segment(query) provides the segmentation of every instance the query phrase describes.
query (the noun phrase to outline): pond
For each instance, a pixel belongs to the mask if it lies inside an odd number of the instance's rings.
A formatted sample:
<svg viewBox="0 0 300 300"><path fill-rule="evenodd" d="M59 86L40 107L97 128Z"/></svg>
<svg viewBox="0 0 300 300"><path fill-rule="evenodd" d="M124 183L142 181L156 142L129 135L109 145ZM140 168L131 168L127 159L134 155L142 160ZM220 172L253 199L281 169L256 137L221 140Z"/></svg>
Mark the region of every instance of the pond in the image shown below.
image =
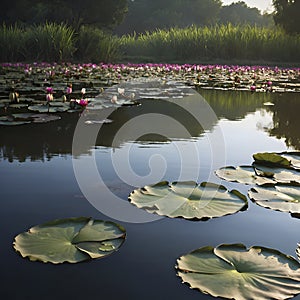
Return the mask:
<svg viewBox="0 0 300 300"><path fill-rule="evenodd" d="M43 124L31 124L1 127L0 152L1 199L2 205L0 220L1 252L1 299L86 299L90 298L123 299L213 299L181 283L174 268L177 258L195 249L208 245L215 246L225 243L242 243L249 247L255 245L273 248L294 257L299 239L299 220L289 214L261 208L250 201L248 210L232 215L205 221L192 221L181 219L160 218L154 219L146 213L137 216L124 205L132 189L163 180L171 181L182 180L208 181L220 182L213 172L223 166L249 165L252 161L252 155L257 152L295 150L300 150L299 120L298 113L300 108L299 95L295 93L257 93L200 89L200 93L210 106L215 115L206 117L198 97L192 97L182 106L180 100L169 101L154 99L142 99L140 106L123 106L112 110L107 117L113 122L105 124L85 124L84 130L90 131L97 130L95 141L72 149L73 138L80 113L61 113L61 120ZM15 236L33 226L50 220L78 216L90 216L96 219L113 220L124 226L127 231L127 239L119 251L106 258L84 263L56 265L30 262L16 254L11 245ZM229 189L235 188L246 194L249 187L236 183L222 182ZM91 164L98 169L100 182L94 179ZM107 205L112 197L117 199L112 205ZM205 120L199 123L197 115ZM78 136L85 141L85 136Z"/></svg>

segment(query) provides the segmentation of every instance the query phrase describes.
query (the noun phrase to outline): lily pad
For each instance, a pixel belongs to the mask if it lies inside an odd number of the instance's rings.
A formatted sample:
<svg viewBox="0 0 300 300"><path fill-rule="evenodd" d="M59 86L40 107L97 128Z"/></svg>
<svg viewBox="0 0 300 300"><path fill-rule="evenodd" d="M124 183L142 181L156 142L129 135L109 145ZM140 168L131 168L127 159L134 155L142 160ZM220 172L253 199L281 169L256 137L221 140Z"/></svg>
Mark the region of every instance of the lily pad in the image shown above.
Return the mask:
<svg viewBox="0 0 300 300"><path fill-rule="evenodd" d="M253 155L253 157L256 163L265 165L269 166L273 166L290 167L291 163L288 159L284 157L279 154L275 153L263 152L265 153L257 153Z"/></svg>
<svg viewBox="0 0 300 300"><path fill-rule="evenodd" d="M271 184L276 184L276 181L273 180L269 178L258 176L255 172L254 168L251 166L240 166L235 168L235 167L230 166L228 167L224 167L219 169L215 172L218 177L227 181L234 182L251 185L252 184L262 185Z"/></svg>
<svg viewBox="0 0 300 300"><path fill-rule="evenodd" d="M66 106L52 106L44 105L40 104L42 105L33 105L28 107L29 110L42 113L47 113L62 112L66 111L70 108Z"/></svg>
<svg viewBox="0 0 300 300"><path fill-rule="evenodd" d="M0 125L7 126L12 126L28 124L31 122L29 121L17 121L11 116L0 116Z"/></svg>
<svg viewBox="0 0 300 300"><path fill-rule="evenodd" d="M200 290L203 293L211 295L215 297L221 297L229 299L247 300L248 299L288 299L300 293L300 265L295 259L276 250L257 246L253 246L248 249L242 244L224 244L215 248L208 246L195 250L188 254L181 257L177 260L177 275L181 278L183 282L189 284L191 288Z"/></svg>
<svg viewBox="0 0 300 300"><path fill-rule="evenodd" d="M248 193L250 199L260 206L271 209L296 214L300 214L300 187L286 186L276 186L272 187L264 188L256 187L251 189Z"/></svg>
<svg viewBox="0 0 300 300"><path fill-rule="evenodd" d="M292 169L280 168L279 167L275 168L254 164L255 170L260 176L263 176L268 177L274 180L278 183L285 184L291 184L296 185L300 184L300 172L296 170Z"/></svg>
<svg viewBox="0 0 300 300"><path fill-rule="evenodd" d="M56 220L32 227L27 232L22 233L15 237L14 246L15 250L20 253L22 257L27 257L33 261L51 262L55 264L67 262L72 263L76 263L87 260L96 258L100 258L111 254L120 248L125 239L126 233L125 229L116 223L83 217L77 218L62 219Z"/></svg>
<svg viewBox="0 0 300 300"><path fill-rule="evenodd" d="M248 205L247 198L237 190L228 191L224 186L204 182L200 184L193 182L179 182L169 183L165 181L151 186L146 186L140 189L134 190L129 196L129 201L138 207L144 209L149 212L173 218L178 217L182 217L186 219L206 219L223 216L235 213L239 211L247 209Z"/></svg>

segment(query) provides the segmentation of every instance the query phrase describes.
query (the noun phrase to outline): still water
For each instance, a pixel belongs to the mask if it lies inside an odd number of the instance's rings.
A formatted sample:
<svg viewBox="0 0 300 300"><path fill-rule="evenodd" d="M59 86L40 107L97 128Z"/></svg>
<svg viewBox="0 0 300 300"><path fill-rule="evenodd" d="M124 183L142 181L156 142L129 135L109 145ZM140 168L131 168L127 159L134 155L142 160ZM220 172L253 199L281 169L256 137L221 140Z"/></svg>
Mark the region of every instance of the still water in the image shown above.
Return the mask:
<svg viewBox="0 0 300 300"><path fill-rule="evenodd" d="M194 249L209 245L214 246L224 243L242 243L249 247L255 245L274 248L294 257L299 240L299 220L287 214L264 209L250 202L247 211L203 222L164 218L154 221L136 220L123 218L119 207L103 205L109 195L127 203L128 194L135 188L161 180L187 180L220 182L213 172L220 167L251 164L253 153L264 151L300 150L299 118L300 100L298 94L261 94L257 93L201 90L200 93L211 107L216 116L201 124L178 105L162 100L145 99L140 106L118 108L109 115L112 123L102 125L94 143L86 144L72 153L73 136L78 119L78 113L62 114L62 119L52 123L0 128L0 191L2 208L0 212L0 225L1 299L133 299L213 299L181 283L174 268L178 257ZM90 216L98 219L113 220L123 225L127 231L127 240L118 252L106 258L85 263L57 265L45 264L22 259L13 249L12 244L15 236L33 226L50 220L78 216ZM94 189L98 199L87 199L85 192L81 190L73 166L74 162L82 166L81 173L86 189ZM105 194L90 173L88 167L92 158L102 183L110 192ZM229 189L235 188L246 194L249 187L240 184L221 182ZM196 114L201 111L196 100L191 99L187 110ZM178 124L187 130L175 130ZM273 106L265 106L265 102L272 102ZM96 125L86 125L91 131ZM134 118L138 123L130 123Z"/></svg>

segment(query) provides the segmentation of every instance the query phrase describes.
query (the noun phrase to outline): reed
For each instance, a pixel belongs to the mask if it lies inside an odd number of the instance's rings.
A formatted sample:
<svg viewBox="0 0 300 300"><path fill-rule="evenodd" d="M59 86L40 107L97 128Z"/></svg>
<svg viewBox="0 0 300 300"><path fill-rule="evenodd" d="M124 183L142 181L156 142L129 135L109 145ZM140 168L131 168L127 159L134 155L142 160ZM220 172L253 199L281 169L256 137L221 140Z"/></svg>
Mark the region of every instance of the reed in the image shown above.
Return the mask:
<svg viewBox="0 0 300 300"><path fill-rule="evenodd" d="M80 60L84 59L85 61L94 62L113 62L121 58L120 47L120 39L117 37L103 31L97 28L82 26L79 31L78 40L77 46L78 46L76 57Z"/></svg>
<svg viewBox="0 0 300 300"><path fill-rule="evenodd" d="M127 58L147 57L151 60L170 61L185 61L189 62L211 60L233 60L256 61L299 62L300 58L300 35L291 36L284 33L284 31L278 28L264 28L247 25L234 26L230 24L225 25L217 25L210 27L196 27L194 26L182 29L176 28L172 28L168 30L157 29L156 31L137 35L136 34L124 36L121 39L122 50Z"/></svg>

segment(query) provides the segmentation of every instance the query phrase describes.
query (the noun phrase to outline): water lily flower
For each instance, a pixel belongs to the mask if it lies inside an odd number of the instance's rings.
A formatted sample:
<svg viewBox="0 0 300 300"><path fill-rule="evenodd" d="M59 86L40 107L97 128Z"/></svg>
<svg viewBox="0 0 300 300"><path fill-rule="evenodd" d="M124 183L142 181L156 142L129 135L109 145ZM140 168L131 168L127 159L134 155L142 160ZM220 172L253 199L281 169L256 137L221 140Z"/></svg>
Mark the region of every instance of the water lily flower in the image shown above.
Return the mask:
<svg viewBox="0 0 300 300"><path fill-rule="evenodd" d="M72 92L72 84L69 84L66 90L66 94L71 94Z"/></svg>
<svg viewBox="0 0 300 300"><path fill-rule="evenodd" d="M118 92L120 95L124 95L125 91L125 89L123 88L118 88Z"/></svg>
<svg viewBox="0 0 300 300"><path fill-rule="evenodd" d="M111 103L116 104L117 102L117 97L115 94L111 99Z"/></svg>
<svg viewBox="0 0 300 300"><path fill-rule="evenodd" d="M14 91L12 91L11 93L10 91L9 98L11 102L19 102L19 93L18 93Z"/></svg>
<svg viewBox="0 0 300 300"><path fill-rule="evenodd" d="M48 102L53 101L53 94L52 93L48 93L47 95L46 93L46 101Z"/></svg>
<svg viewBox="0 0 300 300"><path fill-rule="evenodd" d="M251 85L250 87L250 91L255 92L256 90L256 86L255 85Z"/></svg>
<svg viewBox="0 0 300 300"><path fill-rule="evenodd" d="M53 88L51 87L46 87L46 93L49 94L53 94Z"/></svg>
<svg viewBox="0 0 300 300"><path fill-rule="evenodd" d="M80 99L78 104L82 106L87 106L88 104L88 100L84 99Z"/></svg>
<svg viewBox="0 0 300 300"><path fill-rule="evenodd" d="M86 92L86 88L82 88L81 91L81 92L83 96Z"/></svg>

